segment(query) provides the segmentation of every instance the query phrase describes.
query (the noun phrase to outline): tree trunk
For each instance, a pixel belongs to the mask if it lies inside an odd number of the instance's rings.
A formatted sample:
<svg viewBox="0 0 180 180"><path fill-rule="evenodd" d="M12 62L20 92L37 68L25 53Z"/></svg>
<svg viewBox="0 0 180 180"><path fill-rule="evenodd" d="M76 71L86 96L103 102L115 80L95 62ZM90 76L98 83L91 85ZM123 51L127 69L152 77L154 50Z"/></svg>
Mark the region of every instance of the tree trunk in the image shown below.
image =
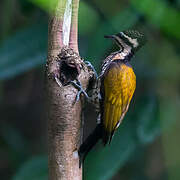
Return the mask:
<svg viewBox="0 0 180 180"><path fill-rule="evenodd" d="M47 63L47 88L48 110L48 135L49 179L52 180L82 180L82 170L79 166L79 159L77 150L79 149L81 136L81 114L82 105L81 100L75 102L78 90L68 82L72 80L77 79L81 82L84 89L86 89L89 79L92 75L87 67L79 56L78 52L77 37L77 21L79 0L58 0L55 10L49 24L48 58ZM72 21L69 26L64 29L64 23L67 23L69 15Z"/></svg>

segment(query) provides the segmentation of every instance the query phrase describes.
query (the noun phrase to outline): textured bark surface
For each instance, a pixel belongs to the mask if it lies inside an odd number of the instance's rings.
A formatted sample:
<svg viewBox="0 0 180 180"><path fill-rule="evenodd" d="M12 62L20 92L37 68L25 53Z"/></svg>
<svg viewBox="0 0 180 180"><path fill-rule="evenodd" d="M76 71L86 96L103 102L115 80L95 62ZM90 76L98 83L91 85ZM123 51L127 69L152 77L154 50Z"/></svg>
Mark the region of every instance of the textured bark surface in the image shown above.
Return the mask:
<svg viewBox="0 0 180 180"><path fill-rule="evenodd" d="M49 153L48 151L49 163L49 180L82 180L82 170L79 166L79 159L77 151L80 145L80 141L81 137L80 133L81 131L81 113L82 105L81 100L75 103L75 99L78 91L75 87L67 83L71 79L75 79L72 72L76 75L78 79L82 84L83 88L86 89L89 79L93 74L93 72L87 68L82 59L78 56L77 33L77 14L72 18L74 23L71 24L70 41L68 46L63 46L63 32L62 28L63 24L61 13L65 6L63 5L59 10L57 9L55 14L51 19L49 25L48 59L47 62L47 88L48 110L48 145ZM78 7L78 0L74 0L75 5L73 5L74 11L77 13ZM65 62L65 66L61 65ZM61 0L58 2L61 4ZM65 78L68 81L64 81ZM58 56L56 55L61 54Z"/></svg>
<svg viewBox="0 0 180 180"><path fill-rule="evenodd" d="M82 175L82 171L79 167L79 159L77 151L80 145L80 141L81 119L81 113L82 105L80 100L75 103L76 96L78 91L75 87L70 84L66 85L62 85L61 81L59 81L60 84L57 83L54 78L56 76L61 80L60 76L62 72L61 65L60 65L62 61L69 62L69 60L74 62L78 67L80 64L80 72L78 78L81 82L85 90L89 79L93 74L88 69L84 63L80 58L77 53L67 47L61 48L61 58L48 58L47 68L48 78L47 77L48 95L48 120L49 154L49 179L54 180L80 180Z"/></svg>

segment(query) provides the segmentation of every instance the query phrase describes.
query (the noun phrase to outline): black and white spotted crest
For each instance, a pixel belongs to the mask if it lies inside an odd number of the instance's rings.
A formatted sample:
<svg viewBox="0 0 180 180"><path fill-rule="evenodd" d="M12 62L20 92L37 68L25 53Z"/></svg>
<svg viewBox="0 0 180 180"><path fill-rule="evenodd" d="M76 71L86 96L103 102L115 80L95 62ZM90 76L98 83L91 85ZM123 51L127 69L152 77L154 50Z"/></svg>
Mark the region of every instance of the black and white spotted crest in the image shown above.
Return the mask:
<svg viewBox="0 0 180 180"><path fill-rule="evenodd" d="M136 51L146 43L146 38L143 33L138 32L140 31L132 30L125 30L127 31L123 31L115 35L115 37L116 35L118 39L119 38L125 43L129 46L131 46L134 51ZM121 42L120 42L121 44L123 43Z"/></svg>

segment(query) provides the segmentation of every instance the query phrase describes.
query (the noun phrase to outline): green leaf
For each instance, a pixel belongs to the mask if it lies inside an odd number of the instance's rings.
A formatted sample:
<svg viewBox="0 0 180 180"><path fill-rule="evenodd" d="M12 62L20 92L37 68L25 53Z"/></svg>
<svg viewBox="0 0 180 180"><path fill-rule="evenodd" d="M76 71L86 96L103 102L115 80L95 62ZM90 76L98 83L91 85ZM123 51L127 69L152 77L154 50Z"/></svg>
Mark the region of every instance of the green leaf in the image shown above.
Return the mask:
<svg viewBox="0 0 180 180"><path fill-rule="evenodd" d="M38 157L34 157L23 164L12 179L13 180L44 180L48 179L48 166L47 157L45 156L36 156Z"/></svg>
<svg viewBox="0 0 180 180"><path fill-rule="evenodd" d="M175 95L174 97L171 95L168 96L170 97L165 97L161 99L160 104L160 118L161 124L163 131L164 132L165 132L173 126L176 122L177 121L179 120L180 114L179 110L180 104L180 97L179 95Z"/></svg>
<svg viewBox="0 0 180 180"><path fill-rule="evenodd" d="M145 0L141 1L137 0L132 0L131 2L134 7L139 11L145 15L145 16L149 21L150 22L154 24L165 32L179 39L180 39L180 30L179 32L180 26L179 20L180 18L180 14L176 9L171 7L166 3L162 1L150 0Z"/></svg>
<svg viewBox="0 0 180 180"><path fill-rule="evenodd" d="M111 145L108 145L99 149L96 148L91 151L88 156L85 163L84 172L84 179L89 180L107 180L111 178L127 161L130 157L134 151L136 146L135 143L133 126L130 122L122 124L115 134L112 142Z"/></svg>
<svg viewBox="0 0 180 180"><path fill-rule="evenodd" d="M9 123L1 123L0 130L0 134L3 139L7 145L8 145L10 149L21 154L21 156L25 154L29 149L27 142L27 141L17 129Z"/></svg>
<svg viewBox="0 0 180 180"><path fill-rule="evenodd" d="M79 27L79 31L80 35L91 33L96 27L99 21L98 15L97 15L96 11L85 2L81 1L83 2L80 2L79 7L79 23L78 21Z"/></svg>
<svg viewBox="0 0 180 180"><path fill-rule="evenodd" d="M12 2L11 0L7 0L2 3L1 18L2 16L1 21L1 29L0 38L3 38L7 36L9 32L12 25L11 24L11 20L13 16L13 14L15 7L14 9L15 5L15 2Z"/></svg>
<svg viewBox="0 0 180 180"><path fill-rule="evenodd" d="M4 145L2 146L7 149L4 151L7 151L10 164L10 166L14 168L18 166L21 162L23 162L25 158L26 158L30 151L30 145L29 145L27 140L18 130L18 129L11 124L7 122L2 122L0 128L0 136Z"/></svg>
<svg viewBox="0 0 180 180"><path fill-rule="evenodd" d="M50 13L52 13L58 2L57 0L50 0L52 1L46 0L28 0L37 6ZM63 3L67 2L65 0L61 0L61 4L63 1Z"/></svg>
<svg viewBox="0 0 180 180"><path fill-rule="evenodd" d="M46 56L47 42L47 24L46 24L40 23L42 24L37 24L20 31L15 34L1 44L0 49L0 79L5 79L10 78L35 67L41 64L45 63Z"/></svg>
<svg viewBox="0 0 180 180"><path fill-rule="evenodd" d="M139 139L140 143L145 144L153 142L154 139L161 133L160 122L158 111L158 107L157 100L154 96L151 96L144 99L144 103L140 103L140 105L137 117L137 135Z"/></svg>

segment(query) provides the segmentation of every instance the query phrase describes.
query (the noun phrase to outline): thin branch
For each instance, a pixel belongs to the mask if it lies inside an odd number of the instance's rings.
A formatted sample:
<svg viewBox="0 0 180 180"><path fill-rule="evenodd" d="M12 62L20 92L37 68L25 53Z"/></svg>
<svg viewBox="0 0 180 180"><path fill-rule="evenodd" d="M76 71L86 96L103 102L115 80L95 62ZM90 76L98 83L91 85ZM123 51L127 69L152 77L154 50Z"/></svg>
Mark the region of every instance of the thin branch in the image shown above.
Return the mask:
<svg viewBox="0 0 180 180"><path fill-rule="evenodd" d="M63 30L63 20L65 8L66 2L65 0L57 0L52 1L54 2L52 9L52 16L50 18L49 23L49 27L48 44L48 56L50 59L50 56L57 56L60 50L60 49L63 45L63 36L62 38Z"/></svg>
<svg viewBox="0 0 180 180"><path fill-rule="evenodd" d="M78 12L79 4L79 0L73 0L72 15L72 20L71 27L70 38L69 45L73 50L74 48L75 52L79 53L78 48Z"/></svg>

